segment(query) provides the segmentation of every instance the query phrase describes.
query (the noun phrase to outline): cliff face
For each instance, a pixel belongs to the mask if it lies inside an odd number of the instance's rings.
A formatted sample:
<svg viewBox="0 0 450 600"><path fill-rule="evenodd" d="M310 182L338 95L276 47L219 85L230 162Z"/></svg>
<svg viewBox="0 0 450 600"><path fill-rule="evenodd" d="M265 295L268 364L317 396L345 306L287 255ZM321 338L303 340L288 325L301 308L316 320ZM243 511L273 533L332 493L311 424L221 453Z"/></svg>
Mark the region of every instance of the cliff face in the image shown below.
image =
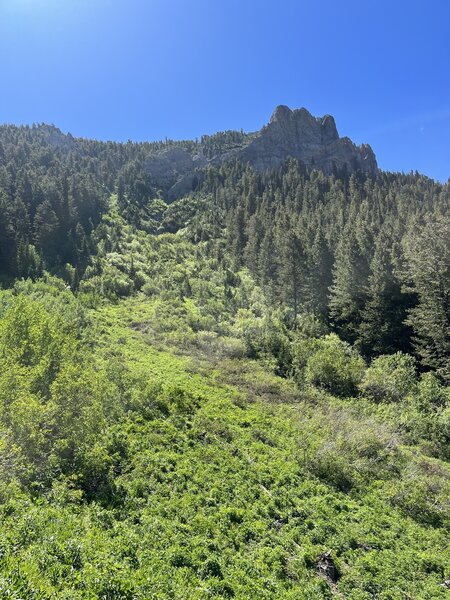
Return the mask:
<svg viewBox="0 0 450 600"><path fill-rule="evenodd" d="M218 165L231 160L239 160L252 166L260 172L278 167L289 157L297 159L308 169L317 169L329 174L343 172L352 173L358 171L374 175L378 170L375 156L369 145L356 146L348 137L339 138L333 116L314 117L304 108L293 110L280 104L275 110L269 122L258 132L246 134L242 132L224 132L202 138L202 142L173 142L155 144L157 149L150 144L142 144L142 167L151 178L156 189L162 189L169 201L189 193L193 188L201 170L209 164ZM85 157L93 150L87 140L77 139L63 133L54 126L41 125L30 130L42 140L64 152L80 153ZM126 151L119 162L121 167L127 162ZM103 142L97 142L93 145L98 148Z"/></svg>
<svg viewBox="0 0 450 600"><path fill-rule="evenodd" d="M260 172L277 167L290 157L297 159L308 169L318 169L329 175L345 171L348 173L361 172L374 175L378 170L376 158L370 146L365 144L357 147L347 136L340 139L333 116L329 115L322 117L314 117L304 108L292 110L286 106L280 105L275 109L269 122L258 132L246 135L239 147L220 152L208 159L203 153L203 149L192 159L187 150L178 150L170 155L172 161L166 170L172 178L173 186L168 193L169 200L179 197L180 193L189 193L189 187L194 179L193 170L211 164L217 165L235 159L251 165ZM150 173L155 176L159 175L160 168L152 169L165 163L154 159L149 164Z"/></svg>
<svg viewBox="0 0 450 600"><path fill-rule="evenodd" d="M314 117L304 108L292 111L286 106L278 106L273 113L269 123L258 132L248 145L237 153L238 157L261 171L278 166L289 157L296 158L308 167L321 170L328 174L346 168L348 172L361 171L365 173L374 173L378 170L375 156L369 145L355 146L348 137L340 138L337 131L333 116Z"/></svg>

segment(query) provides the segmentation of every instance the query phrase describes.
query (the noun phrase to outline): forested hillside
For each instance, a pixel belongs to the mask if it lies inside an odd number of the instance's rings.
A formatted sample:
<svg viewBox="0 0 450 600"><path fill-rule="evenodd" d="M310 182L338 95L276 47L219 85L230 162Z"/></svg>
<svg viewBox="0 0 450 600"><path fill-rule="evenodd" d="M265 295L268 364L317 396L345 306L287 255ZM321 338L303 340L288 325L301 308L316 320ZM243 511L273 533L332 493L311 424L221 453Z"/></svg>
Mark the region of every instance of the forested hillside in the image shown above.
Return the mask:
<svg viewBox="0 0 450 600"><path fill-rule="evenodd" d="M286 598L425 599L450 597L450 390L450 187L416 173L407 175L343 167L327 174L311 161L289 158L269 170L242 159L274 133L226 132L194 141L120 144L76 139L46 125L31 127L0 126L0 441L0 597L15 599ZM329 131L329 119L317 124Z"/></svg>
<svg viewBox="0 0 450 600"><path fill-rule="evenodd" d="M291 158L279 168L261 173L238 160L197 170L191 194L169 203L166 190L156 187L165 179L161 172L156 182L148 163L176 148L209 153L212 144L223 151L246 134L227 132L195 142L170 142L147 144L118 144L76 140L49 126L22 128L4 126L0 130L0 275L7 285L15 278L40 276L45 269L65 279L74 289L94 271L103 252L117 251L115 239L104 234L108 227L102 219L114 208L125 222L140 231L154 234L183 232L191 241L210 240L208 251L222 246L217 259L236 271L247 266L271 306L284 309L290 326L306 314L336 331L345 340L356 344L366 358L396 351L415 352L425 368L433 367L448 381L449 327L449 225L450 189L418 174L405 175L384 173L326 176ZM117 271L131 280L126 289L140 290L142 273L123 265ZM126 290L109 290L117 296L127 295Z"/></svg>

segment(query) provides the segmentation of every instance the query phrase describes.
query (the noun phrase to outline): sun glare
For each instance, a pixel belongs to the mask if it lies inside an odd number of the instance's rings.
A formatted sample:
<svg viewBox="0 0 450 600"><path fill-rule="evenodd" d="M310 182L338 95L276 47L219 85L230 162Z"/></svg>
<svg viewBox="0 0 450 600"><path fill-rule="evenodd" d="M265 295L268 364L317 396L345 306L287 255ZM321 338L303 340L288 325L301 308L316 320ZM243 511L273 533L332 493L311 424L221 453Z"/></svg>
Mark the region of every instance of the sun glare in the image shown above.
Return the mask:
<svg viewBox="0 0 450 600"><path fill-rule="evenodd" d="M4 0L3 7L7 9L9 13L17 12L30 14L34 14L44 12L47 14L56 9L60 12L69 7L71 3L64 1L63 3L59 0Z"/></svg>

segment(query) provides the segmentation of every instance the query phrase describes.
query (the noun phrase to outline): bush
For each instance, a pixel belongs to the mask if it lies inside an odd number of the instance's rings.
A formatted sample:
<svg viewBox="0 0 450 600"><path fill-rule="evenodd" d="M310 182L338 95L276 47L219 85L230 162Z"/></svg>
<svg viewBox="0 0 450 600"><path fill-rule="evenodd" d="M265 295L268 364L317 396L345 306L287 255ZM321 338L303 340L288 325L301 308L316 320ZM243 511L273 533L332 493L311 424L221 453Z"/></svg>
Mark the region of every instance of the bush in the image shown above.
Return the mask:
<svg viewBox="0 0 450 600"><path fill-rule="evenodd" d="M327 436L318 447L315 454L311 459L309 465L310 470L318 477L342 491L349 491L352 487L364 488L375 480L390 479L398 475L398 468L402 461L399 446L399 441L392 429L374 420L363 421L344 410L332 410L327 416L329 430Z"/></svg>
<svg viewBox="0 0 450 600"><path fill-rule="evenodd" d="M413 393L408 398L408 403L401 406L401 421L406 435L405 440L410 444L420 444L423 452L430 456L438 457L447 460L450 456L450 389L442 385L438 377L432 372L422 373Z"/></svg>
<svg viewBox="0 0 450 600"><path fill-rule="evenodd" d="M301 341L294 345L294 376L298 382L304 381L316 387L324 389L333 394L340 396L350 396L356 393L358 385L361 381L364 373L365 365L363 360L359 355L350 345L343 341L335 334L330 334L319 339Z"/></svg>
<svg viewBox="0 0 450 600"><path fill-rule="evenodd" d="M225 357L232 358L243 358L246 353L246 348L244 342L238 338L228 337L220 337L216 332L200 330L197 334L195 341L196 346L206 355L209 357L216 357L221 358Z"/></svg>
<svg viewBox="0 0 450 600"><path fill-rule="evenodd" d="M414 402L419 410L424 413L433 412L450 404L450 389L443 386L436 375L430 371L422 375L418 384L415 396L414 397Z"/></svg>
<svg viewBox="0 0 450 600"><path fill-rule="evenodd" d="M410 517L420 523L437 527L450 527L450 484L448 468L435 461L422 459L418 461L411 462L403 474L402 478L398 481L391 499L392 504L398 507Z"/></svg>
<svg viewBox="0 0 450 600"><path fill-rule="evenodd" d="M446 460L450 460L450 404L438 413L436 423L436 437L438 442L443 450L442 454L443 454Z"/></svg>
<svg viewBox="0 0 450 600"><path fill-rule="evenodd" d="M234 333L236 337L242 340L245 345L247 357L254 359L261 358L266 360L272 357L275 359L274 364L274 369L277 374L284 375L289 371L291 366L290 345L280 315L276 314L265 314L262 316L256 316L254 311L247 309L238 309L234 327Z"/></svg>
<svg viewBox="0 0 450 600"><path fill-rule="evenodd" d="M326 324L315 315L310 313L304 313L297 315L295 325L297 334L306 338L318 338L326 335L329 333L329 329Z"/></svg>
<svg viewBox="0 0 450 600"><path fill-rule="evenodd" d="M398 402L404 399L414 391L416 384L415 361L413 357L398 351L395 355L384 355L375 359L367 370L363 381L360 387L361 391L372 399L377 402Z"/></svg>

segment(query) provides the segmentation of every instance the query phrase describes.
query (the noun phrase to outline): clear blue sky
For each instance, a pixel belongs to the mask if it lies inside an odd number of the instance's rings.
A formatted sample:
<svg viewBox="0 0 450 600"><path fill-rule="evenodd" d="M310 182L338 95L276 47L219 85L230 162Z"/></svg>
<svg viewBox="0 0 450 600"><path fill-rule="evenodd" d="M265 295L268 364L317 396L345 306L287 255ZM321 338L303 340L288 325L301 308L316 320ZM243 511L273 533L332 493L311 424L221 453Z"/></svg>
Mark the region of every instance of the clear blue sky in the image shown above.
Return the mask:
<svg viewBox="0 0 450 600"><path fill-rule="evenodd" d="M0 0L0 122L17 123L49 122L76 136L118 140L151 140L165 138L191 138L225 129L259 130L277 104L308 108L314 115L334 114L340 134L373 145L381 168L406 171L417 170L446 182L450 175L450 0L57 0Z"/></svg>

